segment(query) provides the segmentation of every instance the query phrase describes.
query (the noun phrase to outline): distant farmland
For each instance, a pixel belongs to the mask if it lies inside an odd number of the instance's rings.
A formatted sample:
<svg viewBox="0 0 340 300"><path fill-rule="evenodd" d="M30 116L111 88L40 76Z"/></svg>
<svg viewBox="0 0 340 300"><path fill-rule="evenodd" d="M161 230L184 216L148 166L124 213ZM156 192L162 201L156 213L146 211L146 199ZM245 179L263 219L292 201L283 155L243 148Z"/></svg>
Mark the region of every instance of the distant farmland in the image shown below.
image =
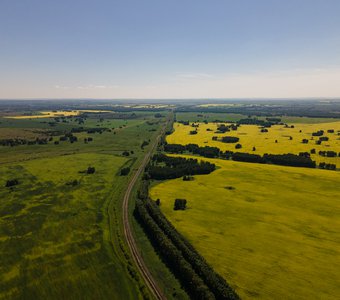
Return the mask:
<svg viewBox="0 0 340 300"><path fill-rule="evenodd" d="M340 138L339 134L340 130L340 121L335 122L314 124L305 124L301 123L295 124L289 124L289 128L283 125L274 125L269 128L266 128L267 132L261 132L261 126L255 125L241 125L237 130L223 133L216 133L218 125L223 123L197 123L195 128L190 125L185 125L178 123L174 124L174 132L167 137L167 142L171 144L180 144L184 145L192 143L201 146L212 146L217 147L223 151L229 150L256 154L262 154L266 153L275 154L280 154L289 153L298 154L301 152L306 152L310 153L312 159L318 163L323 162L335 164L340 168ZM240 138L238 142L242 147L237 150L235 150L235 143L224 143L220 140L225 136L232 136ZM323 136L328 138L327 142L322 140L321 144L316 144L320 137L311 135L321 130L324 131ZM324 157L319 155L319 151L332 151L336 152L336 157ZM198 134L189 134L194 130ZM311 153L311 149L315 149L315 154ZM217 140L212 139L217 136ZM302 140L306 140L304 144ZM334 132L327 132L329 130Z"/></svg>
<svg viewBox="0 0 340 300"><path fill-rule="evenodd" d="M182 233L219 273L235 288L242 298L247 299L259 298L264 299L308 299L313 298L334 299L340 294L338 265L340 255L339 242L340 222L338 217L340 213L340 173L322 170L246 163L203 158L216 164L219 168L209 175L196 175L192 181L185 181L181 178L162 182L152 188L150 194L153 199L160 199L161 209L178 230ZM173 211L175 198L187 199L187 209L183 211Z"/></svg>

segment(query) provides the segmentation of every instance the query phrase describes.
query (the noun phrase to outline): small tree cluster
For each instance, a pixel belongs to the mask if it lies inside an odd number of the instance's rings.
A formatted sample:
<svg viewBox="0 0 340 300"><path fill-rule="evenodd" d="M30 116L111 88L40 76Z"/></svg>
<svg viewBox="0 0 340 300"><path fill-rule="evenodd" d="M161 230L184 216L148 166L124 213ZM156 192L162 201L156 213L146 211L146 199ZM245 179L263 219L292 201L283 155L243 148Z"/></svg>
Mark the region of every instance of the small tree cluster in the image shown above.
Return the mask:
<svg viewBox="0 0 340 300"><path fill-rule="evenodd" d="M129 174L130 170L130 168L128 167L124 167L126 168L122 168L120 172L121 177L122 176L125 176Z"/></svg>
<svg viewBox="0 0 340 300"><path fill-rule="evenodd" d="M320 163L319 164L319 168L323 169L332 170L336 170L336 166L337 165L328 163L322 162Z"/></svg>
<svg viewBox="0 0 340 300"><path fill-rule="evenodd" d="M95 172L95 167L93 167L89 166L86 172L88 174L94 174Z"/></svg>
<svg viewBox="0 0 340 300"><path fill-rule="evenodd" d="M16 179L9 179L11 180L7 180L5 186L6 187L11 187L19 184L19 181Z"/></svg>
<svg viewBox="0 0 340 300"><path fill-rule="evenodd" d="M175 199L174 206L174 210L185 210L186 208L187 200L185 199Z"/></svg>

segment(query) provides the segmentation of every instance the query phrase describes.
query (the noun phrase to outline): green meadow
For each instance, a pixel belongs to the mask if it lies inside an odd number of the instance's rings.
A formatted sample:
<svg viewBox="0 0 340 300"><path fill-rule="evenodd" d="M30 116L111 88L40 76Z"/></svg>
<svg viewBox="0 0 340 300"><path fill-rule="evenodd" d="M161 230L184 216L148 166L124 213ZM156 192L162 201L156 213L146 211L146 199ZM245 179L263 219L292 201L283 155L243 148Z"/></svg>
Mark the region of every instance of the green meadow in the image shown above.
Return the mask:
<svg viewBox="0 0 340 300"><path fill-rule="evenodd" d="M104 132L90 134L86 132L74 133L78 142L60 141L58 135L52 135L53 139L46 145L38 145L0 146L0 299L99 299L138 299L142 297L140 289L144 287L127 261L126 247L122 241L121 200L131 173L127 176L120 176L120 169L124 167L135 168L135 163L142 158L147 148L141 148L142 143L155 137L162 121L151 114L138 114L135 118L103 119L92 115L80 126L75 118L68 118L66 122L57 123L51 128L48 118L26 119L0 119L0 137L5 138L24 138L31 140L37 137L50 136L50 131L68 132L73 128L107 128ZM12 187L5 187L7 180L17 179L20 183ZM95 167L95 174L87 174L88 167ZM92 137L94 141L83 143L86 137ZM129 156L121 155L124 151L128 152ZM53 141L59 141L56 146Z"/></svg>
<svg viewBox="0 0 340 300"><path fill-rule="evenodd" d="M235 122L241 119L247 118L249 116L246 114L233 113L219 112L209 112L205 110L200 111L188 112L176 112L176 120L178 121L201 122L205 121L212 122L216 121L223 122ZM289 116L280 116L282 122L290 124L311 124L326 123L335 122L339 121L339 118L303 117ZM257 119L264 119L267 117L258 116Z"/></svg>
<svg viewBox="0 0 340 300"><path fill-rule="evenodd" d="M218 168L212 174L195 176L193 181L184 181L180 178L159 183L153 186L150 193L152 199L160 199L162 211L171 222L193 245L207 260L236 290L243 299L336 299L340 293L340 273L339 269L340 257L340 189L340 173L323 170L255 164L203 158L216 164ZM173 207L175 198L187 199L186 211L175 211Z"/></svg>

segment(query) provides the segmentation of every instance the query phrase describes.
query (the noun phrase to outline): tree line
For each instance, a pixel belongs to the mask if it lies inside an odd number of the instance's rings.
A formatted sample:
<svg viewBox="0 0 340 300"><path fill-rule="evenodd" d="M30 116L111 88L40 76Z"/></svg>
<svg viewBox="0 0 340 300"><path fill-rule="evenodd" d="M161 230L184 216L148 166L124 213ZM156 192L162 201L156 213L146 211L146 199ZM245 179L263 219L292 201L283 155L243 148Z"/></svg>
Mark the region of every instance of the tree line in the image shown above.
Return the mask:
<svg viewBox="0 0 340 300"><path fill-rule="evenodd" d="M303 155L298 155L289 153L285 154L264 154L263 156L256 154L238 152L228 151L223 152L219 148L215 147L208 147L210 146L200 147L195 144L182 145L176 144L167 144L163 147L166 152L183 154L183 153L187 152L207 157L215 157L225 159L231 159L237 161L256 163L265 163L281 165L288 166L316 168L316 163L309 156Z"/></svg>
<svg viewBox="0 0 340 300"><path fill-rule="evenodd" d="M8 146L12 147L22 145L43 145L47 144L50 139L46 138L37 138L33 140L30 140L18 138L13 138L15 139L1 139L0 141L0 145L3 146Z"/></svg>
<svg viewBox="0 0 340 300"><path fill-rule="evenodd" d="M143 179L136 203L134 215L144 229L150 240L163 260L180 281L182 285L193 299L239 299L239 297L233 289L228 285L226 281L211 268L205 260L193 247L174 227L164 216L156 203L148 198L148 181Z"/></svg>
<svg viewBox="0 0 340 300"><path fill-rule="evenodd" d="M175 144L165 144L163 149L167 152L172 153L183 154L184 152L188 152L209 158L215 158L220 156L220 149L216 147L212 147L208 146L200 147L196 144L189 144L185 145Z"/></svg>

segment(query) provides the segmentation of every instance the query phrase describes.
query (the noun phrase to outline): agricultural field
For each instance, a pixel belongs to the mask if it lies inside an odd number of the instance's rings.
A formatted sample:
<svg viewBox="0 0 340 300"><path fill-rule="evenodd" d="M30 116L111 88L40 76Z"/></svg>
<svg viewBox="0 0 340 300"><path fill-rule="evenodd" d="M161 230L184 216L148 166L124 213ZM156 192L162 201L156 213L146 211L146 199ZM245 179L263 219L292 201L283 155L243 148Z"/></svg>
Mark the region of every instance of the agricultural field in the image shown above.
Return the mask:
<svg viewBox="0 0 340 300"><path fill-rule="evenodd" d="M121 299L137 299L142 297L139 283L128 268L121 236L121 200L130 175L120 176L121 168L133 167L144 155L150 140L154 139L164 119L154 117L154 113L136 114L126 113L117 118L94 114L90 114L86 117L72 116L61 118L57 121L53 118L16 119L0 118L0 141L11 142L12 146L5 144L0 147L0 299L59 299L67 295L67 299L110 299L113 295ZM18 184L6 187L9 181L16 179ZM95 173L88 172L90 166L95 168Z"/></svg>
<svg viewBox="0 0 340 300"><path fill-rule="evenodd" d="M202 122L206 122L204 121L213 122L217 121L222 122L235 122L248 117L248 115L244 113L237 113L215 112L210 112L203 110L204 111L186 112L176 112L176 121ZM293 116L287 116L285 115L280 117L283 123L298 124L298 123L309 124L314 124L323 123L338 122L340 119L338 118L309 117ZM267 118L262 116L258 116L256 118L265 120Z"/></svg>
<svg viewBox="0 0 340 300"><path fill-rule="evenodd" d="M211 122L213 122L217 120L219 121L226 122L230 122L237 121L239 120L247 117L247 115L230 113L211 113L207 112L203 111L205 112L182 112L176 113L176 120L179 121L200 122L206 121Z"/></svg>
<svg viewBox="0 0 340 300"><path fill-rule="evenodd" d="M289 153L298 154L301 152L306 152L310 153L311 149L315 149L315 154L311 154L311 159L318 163L323 162L334 164L340 167L340 158L338 154L340 153L340 121L335 122L313 124L305 123L288 124L290 126L281 125L277 125L267 128L268 132L261 132L261 127L257 125L241 125L238 129L223 133L216 133L219 123L194 123L199 126L194 128L190 125L184 125L181 123L174 123L174 133L167 136L167 142L171 144L180 144L184 145L192 143L201 146L212 146L220 148L223 152L229 150L263 155L264 153L275 154L280 154ZM235 150L235 143L225 143L220 140L225 136L231 136L238 137L242 148ZM320 138L311 134L315 132L324 130L323 136L328 137L329 141L324 141L319 145L315 142ZM319 155L319 151L333 151L337 153L336 157L326 157ZM190 134L190 132L197 129L197 134ZM211 140L216 136L218 140ZM307 143L301 142L306 139ZM333 130L333 132L328 132L328 130Z"/></svg>
<svg viewBox="0 0 340 300"><path fill-rule="evenodd" d="M153 185L150 195L153 200L160 199L161 210L171 222L207 260L236 290L243 299L335 299L340 293L340 273L338 267L340 259L340 223L339 219L340 207L339 173L317 169L299 168L257 164L202 158L217 165L217 170L208 175L196 175L193 180L185 181L181 178L166 181ZM187 209L174 211L174 200L178 199L187 199Z"/></svg>
<svg viewBox="0 0 340 300"><path fill-rule="evenodd" d="M37 112L37 114L30 113L26 113L18 115L14 114L9 114L5 116L5 118L18 119L28 119L47 118L64 117L77 116L83 113L89 112L92 113L108 112L110 111L96 110L63 110L57 111L43 111Z"/></svg>

